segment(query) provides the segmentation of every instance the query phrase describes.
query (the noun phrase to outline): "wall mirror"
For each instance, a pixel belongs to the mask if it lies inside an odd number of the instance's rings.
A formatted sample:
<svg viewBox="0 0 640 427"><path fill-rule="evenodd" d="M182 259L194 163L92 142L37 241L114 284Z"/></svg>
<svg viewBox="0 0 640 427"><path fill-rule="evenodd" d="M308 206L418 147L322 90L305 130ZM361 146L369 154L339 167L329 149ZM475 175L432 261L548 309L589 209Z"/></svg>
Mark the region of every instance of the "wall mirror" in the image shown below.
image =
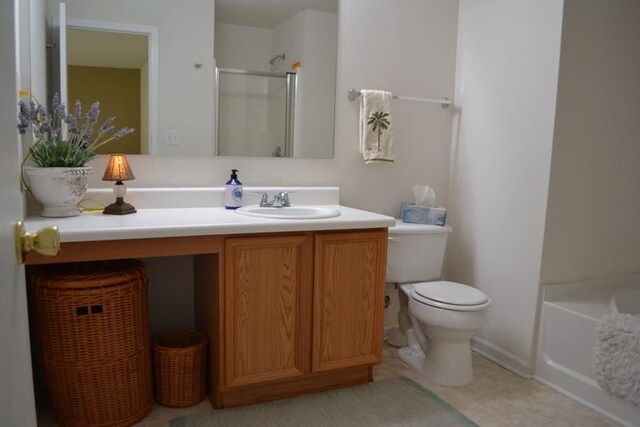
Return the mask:
<svg viewBox="0 0 640 427"><path fill-rule="evenodd" d="M61 80L67 75L69 105L79 96L85 104L100 98L104 118L114 114L120 126L140 127L134 141L126 141L127 147L104 147L108 150L163 156L204 157L219 155L312 158L331 158L333 154L333 134L337 36L337 0L135 0L64 0L67 26L65 46L73 50L65 62L68 68L60 72ZM106 72L128 75L129 83L107 82ZM128 108L112 107L107 95L120 91L120 102ZM80 85L89 93L81 97L76 94ZM135 50L131 57L124 58L124 50ZM61 0L46 0L54 6ZM93 59L82 56L93 51Z"/></svg>

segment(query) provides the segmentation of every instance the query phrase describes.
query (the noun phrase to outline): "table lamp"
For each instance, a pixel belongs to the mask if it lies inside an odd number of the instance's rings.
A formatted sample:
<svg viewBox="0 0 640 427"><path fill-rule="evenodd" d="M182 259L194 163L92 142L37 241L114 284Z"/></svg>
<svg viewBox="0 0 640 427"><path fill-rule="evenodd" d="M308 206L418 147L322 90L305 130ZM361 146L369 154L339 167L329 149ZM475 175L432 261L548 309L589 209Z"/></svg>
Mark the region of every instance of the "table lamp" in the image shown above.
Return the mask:
<svg viewBox="0 0 640 427"><path fill-rule="evenodd" d="M124 196L126 193L126 187L123 181L136 179L128 163L126 156L120 153L111 154L102 180L107 181L116 181L114 187L114 193L116 197L116 201L105 208L103 214L120 215L135 213L136 209L130 204L124 202Z"/></svg>

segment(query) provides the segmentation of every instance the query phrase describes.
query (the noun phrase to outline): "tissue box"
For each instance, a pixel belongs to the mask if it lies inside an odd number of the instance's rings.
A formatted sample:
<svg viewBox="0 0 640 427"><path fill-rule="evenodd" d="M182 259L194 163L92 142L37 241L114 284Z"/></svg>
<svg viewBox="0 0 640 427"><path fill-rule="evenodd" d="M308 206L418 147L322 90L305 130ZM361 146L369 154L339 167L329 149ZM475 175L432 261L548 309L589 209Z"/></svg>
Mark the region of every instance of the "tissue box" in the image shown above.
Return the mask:
<svg viewBox="0 0 640 427"><path fill-rule="evenodd" d="M405 204L402 205L401 218L403 222L444 226L446 221L446 209L442 207L429 207L417 206L413 204Z"/></svg>

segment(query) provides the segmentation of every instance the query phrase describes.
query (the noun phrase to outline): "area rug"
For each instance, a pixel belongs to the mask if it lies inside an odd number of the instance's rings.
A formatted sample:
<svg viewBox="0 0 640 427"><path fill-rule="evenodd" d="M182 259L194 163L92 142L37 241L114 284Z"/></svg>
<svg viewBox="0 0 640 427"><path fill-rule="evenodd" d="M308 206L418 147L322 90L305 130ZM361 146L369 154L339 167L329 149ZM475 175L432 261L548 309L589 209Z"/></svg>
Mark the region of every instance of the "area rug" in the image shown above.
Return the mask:
<svg viewBox="0 0 640 427"><path fill-rule="evenodd" d="M432 392L405 377L399 377L321 393L315 393L269 402L219 410L213 410L171 420L171 427L204 427L213 426L220 427L243 426L280 427L318 427L332 426L339 427L404 426L432 426L445 427L478 426Z"/></svg>
<svg viewBox="0 0 640 427"><path fill-rule="evenodd" d="M616 396L640 406L640 315L634 315L622 313L610 313L602 316L598 323L597 334L598 341L595 351L595 372L598 383L604 390Z"/></svg>

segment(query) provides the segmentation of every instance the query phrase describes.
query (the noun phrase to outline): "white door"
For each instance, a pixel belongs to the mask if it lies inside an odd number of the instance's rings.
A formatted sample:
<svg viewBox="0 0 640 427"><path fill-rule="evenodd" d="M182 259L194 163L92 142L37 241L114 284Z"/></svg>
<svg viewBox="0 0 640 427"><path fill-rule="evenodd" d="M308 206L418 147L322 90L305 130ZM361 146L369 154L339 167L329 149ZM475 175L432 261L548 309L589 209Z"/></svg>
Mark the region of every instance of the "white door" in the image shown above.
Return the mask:
<svg viewBox="0 0 640 427"><path fill-rule="evenodd" d="M19 140L16 128L16 106L19 80L16 53L16 13L14 1L1 1L0 6L0 212L0 426L36 426L36 420L30 351L24 266L17 264L14 246L14 222L23 218L23 201L20 189L19 174L20 155L19 150Z"/></svg>

